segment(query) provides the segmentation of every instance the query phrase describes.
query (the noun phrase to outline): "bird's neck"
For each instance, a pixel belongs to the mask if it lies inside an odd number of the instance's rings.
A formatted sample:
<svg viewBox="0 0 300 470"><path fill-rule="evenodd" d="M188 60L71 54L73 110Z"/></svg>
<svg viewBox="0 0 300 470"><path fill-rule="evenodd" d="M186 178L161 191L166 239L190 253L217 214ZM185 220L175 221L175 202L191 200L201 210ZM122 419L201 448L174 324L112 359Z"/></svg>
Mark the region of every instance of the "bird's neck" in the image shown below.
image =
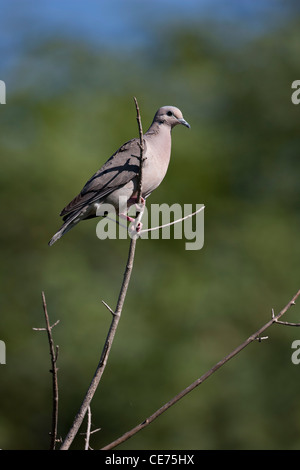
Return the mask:
<svg viewBox="0 0 300 470"><path fill-rule="evenodd" d="M145 135L150 136L159 136L160 134L164 137L162 138L166 138L167 135L171 135L171 127L162 123L157 122L153 122L145 134Z"/></svg>
<svg viewBox="0 0 300 470"><path fill-rule="evenodd" d="M170 126L156 122L154 122L145 134L146 139L151 146L161 150L163 149L168 158L171 151L171 130Z"/></svg>

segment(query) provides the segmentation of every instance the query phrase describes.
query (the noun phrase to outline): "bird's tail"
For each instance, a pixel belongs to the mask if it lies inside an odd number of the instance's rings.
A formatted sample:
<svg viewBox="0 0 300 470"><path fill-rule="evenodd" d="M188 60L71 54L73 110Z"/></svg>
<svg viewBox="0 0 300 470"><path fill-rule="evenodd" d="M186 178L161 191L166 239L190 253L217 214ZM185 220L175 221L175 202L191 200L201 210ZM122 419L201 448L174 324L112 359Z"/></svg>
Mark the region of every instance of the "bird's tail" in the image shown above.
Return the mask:
<svg viewBox="0 0 300 470"><path fill-rule="evenodd" d="M80 218L78 218L78 214L75 215L67 220L62 226L54 235L48 243L49 246L51 246L58 240L66 233L74 227L80 220Z"/></svg>

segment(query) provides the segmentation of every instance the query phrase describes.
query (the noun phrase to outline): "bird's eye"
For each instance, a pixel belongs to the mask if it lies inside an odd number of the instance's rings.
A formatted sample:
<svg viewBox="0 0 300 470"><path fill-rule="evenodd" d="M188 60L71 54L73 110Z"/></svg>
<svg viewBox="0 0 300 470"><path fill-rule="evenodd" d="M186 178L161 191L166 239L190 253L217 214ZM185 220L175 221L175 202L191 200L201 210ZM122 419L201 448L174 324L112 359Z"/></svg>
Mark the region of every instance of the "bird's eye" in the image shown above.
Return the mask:
<svg viewBox="0 0 300 470"><path fill-rule="evenodd" d="M170 111L168 111L167 114L167 116L171 116L174 114Z"/></svg>

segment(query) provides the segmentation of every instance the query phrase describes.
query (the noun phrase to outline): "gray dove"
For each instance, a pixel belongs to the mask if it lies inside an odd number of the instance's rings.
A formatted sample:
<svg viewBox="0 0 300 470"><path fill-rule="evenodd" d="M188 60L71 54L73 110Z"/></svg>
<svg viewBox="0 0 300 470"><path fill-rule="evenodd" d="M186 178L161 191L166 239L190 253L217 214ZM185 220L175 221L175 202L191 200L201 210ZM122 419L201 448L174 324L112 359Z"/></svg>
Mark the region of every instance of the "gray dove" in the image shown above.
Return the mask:
<svg viewBox="0 0 300 470"><path fill-rule="evenodd" d="M103 203L112 205L120 217L132 220L127 214L129 207L138 202L137 198L140 162L140 138L134 138L120 147L109 159L87 182L81 191L60 213L64 222L59 230L49 242L50 247L81 220L89 219L101 215L99 209ZM144 156L142 190L142 203L158 187L166 175L171 155L171 129L180 123L189 128L190 126L178 108L171 106L164 106L157 111L150 127L144 135ZM124 202L120 205L120 201Z"/></svg>

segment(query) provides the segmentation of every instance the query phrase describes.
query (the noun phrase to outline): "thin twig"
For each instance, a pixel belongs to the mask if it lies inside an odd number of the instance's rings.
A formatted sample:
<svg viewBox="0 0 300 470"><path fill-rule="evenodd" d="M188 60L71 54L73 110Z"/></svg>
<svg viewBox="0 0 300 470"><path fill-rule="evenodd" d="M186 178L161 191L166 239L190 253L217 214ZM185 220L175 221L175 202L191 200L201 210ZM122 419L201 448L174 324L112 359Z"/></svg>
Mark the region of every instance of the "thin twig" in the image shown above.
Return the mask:
<svg viewBox="0 0 300 470"><path fill-rule="evenodd" d="M88 416L87 423L87 429L85 441L85 450L89 450L89 445L91 430L91 410L90 406L88 406L87 413L87 418Z"/></svg>
<svg viewBox="0 0 300 470"><path fill-rule="evenodd" d="M55 450L57 439L58 410L58 382L57 373L58 369L56 365L58 357L58 345L54 349L54 344L52 336L52 330L59 322L59 320L57 321L51 326L49 320L45 295L42 291L42 299L43 307L46 323L46 328L33 328L33 330L38 331L47 331L50 350L51 362L52 367L50 371L52 374L53 403L52 412L52 429L50 435L51 435L50 450Z"/></svg>
<svg viewBox="0 0 300 470"><path fill-rule="evenodd" d="M161 229L175 224L183 221L191 217L192 217L200 212L206 208L203 204L200 208L195 211L194 212L174 221L158 226L140 230L137 235L141 235L143 233L144 233ZM127 229L127 225L123 224L118 220L111 218L108 216L105 218L114 222L124 228ZM104 303L106 302L102 301L107 307L109 310L110 308Z"/></svg>
<svg viewBox="0 0 300 470"><path fill-rule="evenodd" d="M272 307L272 318L274 318L275 323L287 326L300 327L300 323L286 322L277 320L275 317L274 309Z"/></svg>
<svg viewBox="0 0 300 470"><path fill-rule="evenodd" d="M300 289L289 303L282 309L280 313L275 316L262 327L252 335L244 342L216 364L207 372L186 388L165 404L149 417L114 441L102 448L102 450L109 450L114 448L127 440L147 426L181 399L202 383L231 359L243 350L247 346L254 341L260 338L261 334L274 323L277 323L278 321L289 309L293 305L300 294Z"/></svg>
<svg viewBox="0 0 300 470"><path fill-rule="evenodd" d="M158 226L140 230L139 233L140 234L151 231L153 231L173 225L191 217L192 217L203 210L204 210L205 206L204 205L198 209L194 212L172 222L167 223L163 225Z"/></svg>
<svg viewBox="0 0 300 470"><path fill-rule="evenodd" d="M138 188L137 199L139 203L141 203L142 193L143 176L144 152L144 142L142 125L139 107L138 104L136 97L134 97L134 100L137 113L137 118L136 116L139 131L139 135L140 143L139 141L140 151L140 166L139 173Z"/></svg>
<svg viewBox="0 0 300 470"><path fill-rule="evenodd" d="M276 321L276 323L287 326L298 327L300 327L300 323L285 322L281 321Z"/></svg>
<svg viewBox="0 0 300 470"><path fill-rule="evenodd" d="M109 310L112 315L116 314L115 313L111 307L103 300L102 301L103 305Z"/></svg>
<svg viewBox="0 0 300 470"><path fill-rule="evenodd" d="M92 448L90 444L90 439L91 435L101 430L101 428L96 428L98 429L91 430L92 424L92 417L90 405L87 410L87 429L85 433L80 433L80 434L85 436L85 450L92 450Z"/></svg>
<svg viewBox="0 0 300 470"><path fill-rule="evenodd" d="M136 244L136 238L131 238L130 243L128 257L116 308L112 316L112 320L101 355L98 365L93 378L89 386L80 408L66 437L60 448L62 450L67 450L72 443L81 425L88 408L96 391L106 366L109 355L115 335L120 319L128 288L133 267ZM144 160L143 159L143 132L142 130L139 109L135 98L136 107L137 111L140 137L141 159L140 170L140 181L142 180L141 175ZM138 194L138 198L140 198L140 191ZM106 303L103 304L107 307Z"/></svg>
<svg viewBox="0 0 300 470"><path fill-rule="evenodd" d="M47 328L41 327L42 328L33 327L35 328L31 328L35 331L47 331ZM57 320L54 324L50 326L50 329L54 328L60 321L61 320Z"/></svg>

